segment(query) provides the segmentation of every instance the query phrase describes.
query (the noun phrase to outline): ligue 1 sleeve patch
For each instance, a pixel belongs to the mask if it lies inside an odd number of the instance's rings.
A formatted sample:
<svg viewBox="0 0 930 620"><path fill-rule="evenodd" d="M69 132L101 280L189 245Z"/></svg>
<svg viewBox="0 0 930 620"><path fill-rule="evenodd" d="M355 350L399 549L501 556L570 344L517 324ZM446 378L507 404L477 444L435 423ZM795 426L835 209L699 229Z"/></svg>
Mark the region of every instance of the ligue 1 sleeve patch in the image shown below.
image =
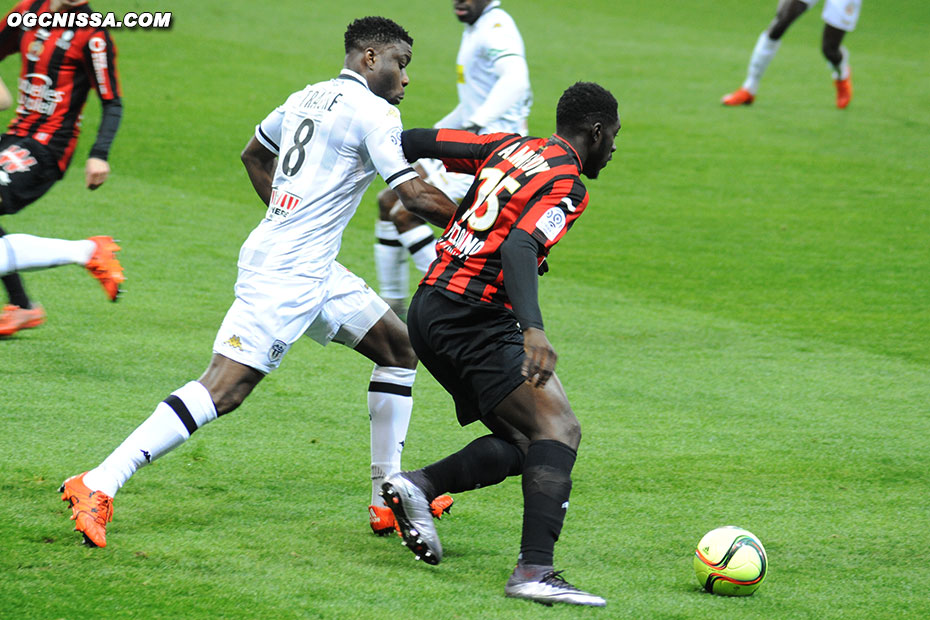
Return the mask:
<svg viewBox="0 0 930 620"><path fill-rule="evenodd" d="M537 223L537 229L544 233L548 239L554 241L565 227L566 222L566 218L564 213L560 207L552 207L544 213Z"/></svg>

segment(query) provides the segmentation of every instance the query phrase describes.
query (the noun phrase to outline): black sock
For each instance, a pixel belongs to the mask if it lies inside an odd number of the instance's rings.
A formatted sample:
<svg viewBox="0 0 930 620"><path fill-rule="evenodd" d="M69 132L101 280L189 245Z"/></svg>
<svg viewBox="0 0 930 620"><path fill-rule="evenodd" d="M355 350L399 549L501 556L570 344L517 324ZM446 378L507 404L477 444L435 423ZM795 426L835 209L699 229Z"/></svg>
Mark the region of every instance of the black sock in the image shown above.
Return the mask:
<svg viewBox="0 0 930 620"><path fill-rule="evenodd" d="M25 291L22 281L17 273L11 273L2 277L3 284L7 292L10 304L18 306L22 308L27 309L31 307L29 298Z"/></svg>
<svg viewBox="0 0 930 620"><path fill-rule="evenodd" d="M524 513L521 546L521 562L525 564L553 566L554 543L558 540L567 508L572 485L571 473L576 457L576 451L564 443L552 440L539 440L530 444L524 467L522 482L524 499Z"/></svg>
<svg viewBox="0 0 930 620"><path fill-rule="evenodd" d="M476 439L459 451L420 470L429 481L428 488L424 488L428 501L445 492L457 493L500 483L507 477L519 474L522 470L524 455L517 446L493 435L487 435Z"/></svg>
<svg viewBox="0 0 930 620"><path fill-rule="evenodd" d="M2 277L2 282L7 291L10 304L18 306L25 309L31 307L29 298L26 293L21 279L18 274L14 272ZM6 231L0 226L0 237L6 236Z"/></svg>

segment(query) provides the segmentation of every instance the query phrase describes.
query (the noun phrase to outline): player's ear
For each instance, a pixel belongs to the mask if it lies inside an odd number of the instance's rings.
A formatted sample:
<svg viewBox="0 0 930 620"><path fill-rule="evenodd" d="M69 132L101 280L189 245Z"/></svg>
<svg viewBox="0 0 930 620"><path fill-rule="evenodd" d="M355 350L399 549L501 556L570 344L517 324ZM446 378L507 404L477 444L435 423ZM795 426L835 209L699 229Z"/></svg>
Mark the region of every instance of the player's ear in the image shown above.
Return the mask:
<svg viewBox="0 0 930 620"><path fill-rule="evenodd" d="M591 138L591 142L592 146L598 145L603 137L604 133L603 126L601 122L596 122L591 125L589 134Z"/></svg>
<svg viewBox="0 0 930 620"><path fill-rule="evenodd" d="M373 69L377 59L377 51L373 48L370 47L365 49L364 53L364 57L366 65L369 70Z"/></svg>

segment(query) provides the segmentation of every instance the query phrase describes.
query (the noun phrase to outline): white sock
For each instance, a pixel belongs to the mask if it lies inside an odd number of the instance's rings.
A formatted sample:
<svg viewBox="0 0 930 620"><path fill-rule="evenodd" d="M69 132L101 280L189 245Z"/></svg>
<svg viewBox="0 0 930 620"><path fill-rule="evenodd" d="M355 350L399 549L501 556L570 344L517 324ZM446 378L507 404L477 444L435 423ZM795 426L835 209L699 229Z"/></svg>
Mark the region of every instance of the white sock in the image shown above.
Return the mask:
<svg viewBox="0 0 930 620"><path fill-rule="evenodd" d="M13 272L52 267L68 264L76 264L85 265L90 259L96 247L93 241L87 240L76 241L46 238L25 234L8 234L0 238L0 275L6 275Z"/></svg>
<svg viewBox="0 0 930 620"><path fill-rule="evenodd" d="M374 254L379 286L379 294L384 298L400 300L406 299L409 287L409 274L406 261L407 253L399 240L399 235L396 228L392 222L378 220L375 226L376 243L374 245Z"/></svg>
<svg viewBox="0 0 930 620"><path fill-rule="evenodd" d="M834 65L828 61L828 65L831 70L832 76L834 80L843 80L848 79L850 75L849 54L847 48L844 46L840 46L840 50L842 57L839 66Z"/></svg>
<svg viewBox="0 0 930 620"><path fill-rule="evenodd" d="M399 238L401 243L410 253L417 269L425 273L437 256L435 248L435 238L432 230L427 224L423 224L411 230L400 234Z"/></svg>
<svg viewBox="0 0 930 620"><path fill-rule="evenodd" d="M780 46L781 40L772 40L769 36L766 30L759 37L752 53L748 68L746 80L743 84L743 88L755 95L762 78L767 68L774 57Z"/></svg>
<svg viewBox="0 0 930 620"><path fill-rule="evenodd" d="M411 390L417 370L395 367L385 367L376 365L372 373L368 394L368 404L370 419L371 445L371 455L372 505L383 505L383 501L378 494L386 477L401 470L401 456L410 420L412 408L412 399Z"/></svg>
<svg viewBox="0 0 930 620"><path fill-rule="evenodd" d="M84 478L84 484L92 490L99 490L112 497L139 468L166 454L187 440L193 431L218 417L210 394L202 384L193 380L174 392L163 402L159 404L149 418L138 427L96 468L87 473Z"/></svg>

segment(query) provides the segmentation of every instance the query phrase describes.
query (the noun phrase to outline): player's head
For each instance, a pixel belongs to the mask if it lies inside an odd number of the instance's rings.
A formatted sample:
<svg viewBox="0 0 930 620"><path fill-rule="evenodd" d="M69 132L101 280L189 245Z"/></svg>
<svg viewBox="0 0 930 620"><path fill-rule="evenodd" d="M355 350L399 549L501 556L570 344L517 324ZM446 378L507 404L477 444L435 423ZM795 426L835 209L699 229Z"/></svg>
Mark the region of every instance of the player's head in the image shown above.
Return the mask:
<svg viewBox="0 0 930 620"><path fill-rule="evenodd" d="M389 19L381 17L365 17L354 21L349 25L345 33L346 67L360 73L366 80L371 91L394 104L399 103L404 94L404 88L410 82L405 69L412 57L412 48L413 40L404 28Z"/></svg>
<svg viewBox="0 0 930 620"><path fill-rule="evenodd" d="M88 0L52 0L50 7L52 11L56 12L62 9L68 9L83 5L88 3Z"/></svg>
<svg viewBox="0 0 930 620"><path fill-rule="evenodd" d="M479 18L491 0L453 0L453 5L454 13L461 22L471 25Z"/></svg>
<svg viewBox="0 0 930 620"><path fill-rule="evenodd" d="M578 82L564 91L558 103L556 112L557 126L557 133L570 141L576 148L582 158L583 174L593 180L605 166L616 149L615 140L620 128L620 121L617 101L611 93L596 83L588 82Z"/></svg>

